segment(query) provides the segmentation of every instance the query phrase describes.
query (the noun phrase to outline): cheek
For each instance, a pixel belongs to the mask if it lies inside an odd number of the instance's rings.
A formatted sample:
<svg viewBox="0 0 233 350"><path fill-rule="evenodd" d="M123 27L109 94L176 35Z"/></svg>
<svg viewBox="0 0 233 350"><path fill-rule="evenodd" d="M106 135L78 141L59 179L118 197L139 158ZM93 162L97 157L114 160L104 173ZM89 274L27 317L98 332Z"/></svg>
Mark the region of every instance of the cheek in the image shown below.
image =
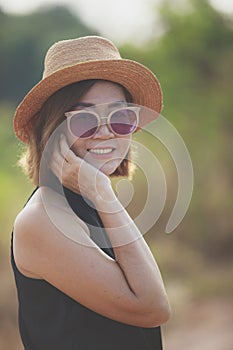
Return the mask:
<svg viewBox="0 0 233 350"><path fill-rule="evenodd" d="M119 149L123 159L124 158L127 154L130 148L131 142L132 137L130 136L126 137L128 138L123 138L119 140Z"/></svg>

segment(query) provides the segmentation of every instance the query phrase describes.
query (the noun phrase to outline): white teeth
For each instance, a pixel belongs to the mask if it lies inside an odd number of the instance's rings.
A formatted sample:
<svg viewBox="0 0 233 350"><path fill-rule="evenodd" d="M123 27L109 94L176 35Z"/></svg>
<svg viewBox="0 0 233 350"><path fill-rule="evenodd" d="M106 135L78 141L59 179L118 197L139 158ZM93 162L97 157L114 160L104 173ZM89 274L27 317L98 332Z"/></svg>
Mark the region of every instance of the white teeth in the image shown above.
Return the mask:
<svg viewBox="0 0 233 350"><path fill-rule="evenodd" d="M113 149L111 148L107 148L103 149L90 149L89 152L97 154L107 154L113 151Z"/></svg>

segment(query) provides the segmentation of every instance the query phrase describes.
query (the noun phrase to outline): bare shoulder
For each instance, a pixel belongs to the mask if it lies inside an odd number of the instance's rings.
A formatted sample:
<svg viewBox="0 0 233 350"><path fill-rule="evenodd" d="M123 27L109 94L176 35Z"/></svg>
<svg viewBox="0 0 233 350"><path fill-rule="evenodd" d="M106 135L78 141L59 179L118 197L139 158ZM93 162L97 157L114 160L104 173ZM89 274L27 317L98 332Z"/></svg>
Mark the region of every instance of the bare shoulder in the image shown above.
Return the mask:
<svg viewBox="0 0 233 350"><path fill-rule="evenodd" d="M40 192L36 192L31 198L25 206L18 214L15 220L14 225L14 238L20 237L22 239L26 238L28 239L31 237L37 235L38 231L42 231L42 227L49 225L49 217L47 214L41 198ZM32 234L35 233L35 235Z"/></svg>
<svg viewBox="0 0 233 350"><path fill-rule="evenodd" d="M20 211L15 220L14 224L13 245L13 249L15 262L20 272L24 274L29 277L38 278L37 274L27 269L28 263L31 258L29 252L32 252L37 245L38 247L39 236L43 233L45 228L48 224L45 211L42 204L38 199L38 194L36 194L37 200L32 198L28 204Z"/></svg>
<svg viewBox="0 0 233 350"><path fill-rule="evenodd" d="M32 232L37 232L37 228L38 228L40 223L40 227L46 224L47 219L45 210L44 209L43 204L40 198L40 195L37 191L31 198L30 200L25 206L18 214L15 220L14 225L14 239L18 238L23 239L27 238L28 239L30 238L29 235L32 236Z"/></svg>
<svg viewBox="0 0 233 350"><path fill-rule="evenodd" d="M51 189L49 188L39 188L30 199L24 208L17 216L15 220L14 228L16 236L20 231L20 235L28 235L28 230L32 236L35 231L35 235L40 231L40 236L49 229L54 226L62 233L68 236L79 228L88 234L89 232L87 225L72 211L65 198Z"/></svg>
<svg viewBox="0 0 233 350"><path fill-rule="evenodd" d="M86 239L89 235L89 230L85 223L75 215L69 206L65 204L62 196L49 189L46 189L46 193L39 190L35 193L23 209L17 216L14 224L13 247L15 261L18 268L21 272L30 277L40 277L37 270L39 255L42 257L47 254L49 255L49 251L59 249L61 250L67 240L71 240L75 242L86 242Z"/></svg>

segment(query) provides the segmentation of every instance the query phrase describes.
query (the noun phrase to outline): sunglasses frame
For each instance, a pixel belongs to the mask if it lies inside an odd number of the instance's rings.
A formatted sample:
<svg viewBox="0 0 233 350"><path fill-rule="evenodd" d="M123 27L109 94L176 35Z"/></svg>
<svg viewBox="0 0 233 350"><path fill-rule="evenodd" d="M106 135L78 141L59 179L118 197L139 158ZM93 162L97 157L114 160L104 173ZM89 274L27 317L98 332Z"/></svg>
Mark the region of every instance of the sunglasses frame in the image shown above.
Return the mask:
<svg viewBox="0 0 233 350"><path fill-rule="evenodd" d="M91 110L90 109L94 107L97 107L97 105L94 106L81 109L82 110L69 111L64 114L67 119L68 130L73 137L84 139L88 139L93 137L99 130L102 125L107 125L109 129L114 135L121 136L127 136L133 134L137 129L139 122L139 113L141 109L139 106L128 106L117 108L113 110L105 117L100 117L99 113L96 112ZM83 137L75 135L72 131L70 125L71 120L73 116L79 114L84 113L82 112L86 112L91 114L95 116L98 122L98 124L95 132L91 135L87 137ZM133 131L126 134L120 134L114 131L112 127L110 122L112 115L121 110L129 110L135 112L136 119L136 123L135 127ZM106 120L106 123L102 123L103 120Z"/></svg>

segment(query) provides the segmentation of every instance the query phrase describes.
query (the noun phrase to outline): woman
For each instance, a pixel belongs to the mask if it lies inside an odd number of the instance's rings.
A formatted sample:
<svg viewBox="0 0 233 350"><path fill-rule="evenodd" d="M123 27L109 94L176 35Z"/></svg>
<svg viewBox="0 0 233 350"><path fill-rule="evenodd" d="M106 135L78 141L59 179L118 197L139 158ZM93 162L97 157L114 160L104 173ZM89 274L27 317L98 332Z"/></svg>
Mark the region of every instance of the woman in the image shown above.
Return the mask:
<svg viewBox="0 0 233 350"><path fill-rule="evenodd" d="M162 104L160 86L155 76L147 68L136 62L122 59L116 47L109 41L101 37L91 36L58 42L51 47L46 55L43 79L28 93L17 109L14 118L14 127L17 137L28 145L24 167L37 188L23 209L16 218L12 238L12 264L18 293L20 334L25 348L29 350L110 349L162 349L160 330L160 325L168 320L170 311L164 286L158 267L142 235L117 198L111 186L110 176L129 176L131 170L130 157L130 147L132 135L139 127L151 121L151 114L140 117L138 104L147 107L159 114ZM72 209L72 213L65 208L67 201Z"/></svg>

